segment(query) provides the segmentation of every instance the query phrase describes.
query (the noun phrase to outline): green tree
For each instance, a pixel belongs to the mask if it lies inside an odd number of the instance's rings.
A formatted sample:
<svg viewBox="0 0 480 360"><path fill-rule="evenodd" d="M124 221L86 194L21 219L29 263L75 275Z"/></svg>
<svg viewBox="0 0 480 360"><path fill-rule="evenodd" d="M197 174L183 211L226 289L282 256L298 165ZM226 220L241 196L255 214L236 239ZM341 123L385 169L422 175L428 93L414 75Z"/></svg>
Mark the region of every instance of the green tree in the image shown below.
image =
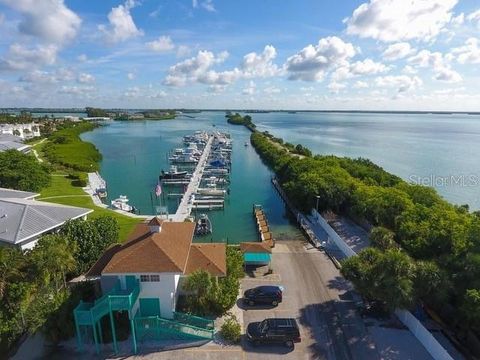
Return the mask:
<svg viewBox="0 0 480 360"><path fill-rule="evenodd" d="M100 246L104 249L108 248L109 246L118 242L119 234L119 227L118 220L111 216L101 216L91 220L93 223L93 225L97 230L101 236L101 242Z"/></svg>
<svg viewBox="0 0 480 360"><path fill-rule="evenodd" d="M382 227L374 227L371 231L369 237L371 245L379 249L384 251L393 248L398 247L394 239L394 232L386 228Z"/></svg>
<svg viewBox="0 0 480 360"><path fill-rule="evenodd" d="M188 297L188 304L190 311L198 315L205 315L211 312L212 306L212 301L216 298L218 291L218 285L215 278L213 278L206 270L197 270L190 274L186 279L183 286L186 291L194 293Z"/></svg>
<svg viewBox="0 0 480 360"><path fill-rule="evenodd" d="M0 186L3 187L26 191L38 191L50 183L50 177L48 167L36 161L34 157L15 150L8 150L0 153Z"/></svg>
<svg viewBox="0 0 480 360"><path fill-rule="evenodd" d="M415 302L416 298L414 283L414 265L411 259L406 254L399 250L395 249L391 249L384 252L374 248L367 248L355 256L343 261L341 271L345 278L351 281L357 290L368 299L382 301L388 310L392 311L396 308L408 308Z"/></svg>

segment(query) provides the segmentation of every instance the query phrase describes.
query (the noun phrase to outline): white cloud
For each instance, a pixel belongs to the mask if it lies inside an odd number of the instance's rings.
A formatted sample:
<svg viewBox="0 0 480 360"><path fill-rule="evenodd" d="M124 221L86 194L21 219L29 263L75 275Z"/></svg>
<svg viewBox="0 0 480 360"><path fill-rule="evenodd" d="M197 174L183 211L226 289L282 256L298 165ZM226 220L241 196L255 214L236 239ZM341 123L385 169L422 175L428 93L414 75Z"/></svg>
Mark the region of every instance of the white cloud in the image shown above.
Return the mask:
<svg viewBox="0 0 480 360"><path fill-rule="evenodd" d="M57 81L56 77L52 74L48 72L37 70L33 71L21 76L18 80L22 82L35 83L54 83Z"/></svg>
<svg viewBox="0 0 480 360"><path fill-rule="evenodd" d="M346 43L341 39L335 36L320 39L317 45L309 45L296 54L288 58L285 65L286 71L290 74L288 78L292 80L315 81L319 81L323 80L326 71L348 63L348 59L352 58L357 53L354 47L351 43Z"/></svg>
<svg viewBox="0 0 480 360"><path fill-rule="evenodd" d="M418 73L417 68L416 70L413 66L409 65L407 65L403 68L402 72L406 74L413 75L411 74L416 74Z"/></svg>
<svg viewBox="0 0 480 360"><path fill-rule="evenodd" d="M454 27L457 27L461 25L465 22L465 17L464 13L459 14L459 15L452 18L451 23Z"/></svg>
<svg viewBox="0 0 480 360"><path fill-rule="evenodd" d="M366 60L354 62L350 67L350 72L355 75L368 75L386 72L389 71L389 67L383 64L378 62L374 62L373 60L369 59L364 59Z"/></svg>
<svg viewBox="0 0 480 360"><path fill-rule="evenodd" d="M383 52L382 57L386 60L391 61L395 61L406 57L412 55L415 51L416 50L412 48L408 42L403 42L399 43L396 43L391 45Z"/></svg>
<svg viewBox="0 0 480 360"><path fill-rule="evenodd" d="M353 84L353 88L357 89L368 88L369 86L367 82L361 81L357 81Z"/></svg>
<svg viewBox="0 0 480 360"><path fill-rule="evenodd" d="M130 80L134 80L136 76L135 73L131 72L127 73L127 79Z"/></svg>
<svg viewBox="0 0 480 360"><path fill-rule="evenodd" d="M169 73L164 81L165 85L174 86L184 86L188 82L198 82L211 85L216 84L225 85L233 82L240 76L240 72L237 68L232 71L217 72L209 69L214 65L224 62L228 56L228 52L221 52L216 55L209 51L201 50L196 56L180 62L170 67Z"/></svg>
<svg viewBox="0 0 480 360"><path fill-rule="evenodd" d="M435 68L443 65L443 55L439 52L432 52L428 50L422 50L407 60L411 64L422 68L431 67Z"/></svg>
<svg viewBox="0 0 480 360"><path fill-rule="evenodd" d="M66 6L63 0L46 0L42 1L34 0L0 0L0 2L23 14L23 17L18 26L19 31L25 34L37 37L48 43L60 45L74 38L79 30L81 23L80 17Z"/></svg>
<svg viewBox="0 0 480 360"><path fill-rule="evenodd" d="M65 85L60 88L58 92L62 94L66 94L80 96L85 96L90 94L91 93L96 91L96 88L92 86L67 86Z"/></svg>
<svg viewBox="0 0 480 360"><path fill-rule="evenodd" d="M192 0L192 7L195 8L201 7L206 10L210 12L216 12L216 9L214 5L213 0L206 0L202 1L196 0Z"/></svg>
<svg viewBox="0 0 480 360"><path fill-rule="evenodd" d="M146 43L147 48L148 48L153 51L158 52L167 52L172 51L175 47L174 43L173 42L169 36L160 36L159 38L153 41L149 42Z"/></svg>
<svg viewBox="0 0 480 360"><path fill-rule="evenodd" d="M342 90L346 88L346 85L342 83L332 82L327 86L327 87L330 92L336 94L337 94Z"/></svg>
<svg viewBox="0 0 480 360"><path fill-rule="evenodd" d="M4 58L0 58L0 70L31 70L46 65L51 65L55 63L58 50L58 47L54 45L40 46L40 45L34 48L28 48L16 43L11 45L10 46Z"/></svg>
<svg viewBox="0 0 480 360"><path fill-rule="evenodd" d="M438 52L431 52L428 50L423 50L414 56L409 58L408 62L413 65L422 68L430 68L434 73L433 79L448 82L458 82L463 80L459 73L452 69L448 63L448 60L443 57L442 53Z"/></svg>
<svg viewBox="0 0 480 360"><path fill-rule="evenodd" d="M271 87L264 88L263 91L264 93L269 94L274 94L281 93L282 90L281 89L274 86L269 86Z"/></svg>
<svg viewBox="0 0 480 360"><path fill-rule="evenodd" d="M248 78L261 77L269 77L274 76L279 74L280 70L277 65L272 62L276 56L276 49L271 45L267 45L261 54L259 54L252 52L244 56L243 61L241 65L241 69L243 72L244 77Z"/></svg>
<svg viewBox="0 0 480 360"><path fill-rule="evenodd" d="M452 10L459 0L372 0L362 4L354 11L351 17L344 20L347 25L347 33L353 35L357 35L363 38L371 38L385 42L395 42L416 39L422 41L428 41L436 37L444 27L452 19Z"/></svg>
<svg viewBox="0 0 480 360"><path fill-rule="evenodd" d="M399 93L410 91L415 89L419 87L423 84L422 80L417 76L397 75L399 76L389 76L377 77L375 80L375 85L379 87L396 88Z"/></svg>
<svg viewBox="0 0 480 360"><path fill-rule="evenodd" d="M53 72L49 72L45 71L35 70L28 72L20 77L18 81L26 82L34 84L39 83L45 84L50 83L56 83L66 81L70 81L75 80L76 76L75 72L70 69L66 68L60 68Z"/></svg>
<svg viewBox="0 0 480 360"><path fill-rule="evenodd" d="M256 84L252 81L250 81L247 87L242 90L242 94L247 95L253 95L256 91Z"/></svg>
<svg viewBox="0 0 480 360"><path fill-rule="evenodd" d="M453 83L459 82L463 80L459 73L455 71L448 67L442 67L437 69L433 77L437 80L446 82Z"/></svg>
<svg viewBox="0 0 480 360"><path fill-rule="evenodd" d="M231 70L219 71L212 70L213 66L224 62L229 56L228 52L224 51L217 54L216 55L209 51L199 51L196 56L182 61L170 67L169 72L164 81L164 85L175 86L183 86L189 83L196 82L209 85L229 85L241 78L248 79L272 76L278 74L281 70L271 61L275 58L276 52L272 46L268 45L261 54L252 53L246 54L240 67L236 67Z"/></svg>
<svg viewBox="0 0 480 360"><path fill-rule="evenodd" d="M95 82L95 78L93 75L86 73L79 73L77 81L80 83L91 83Z"/></svg>
<svg viewBox="0 0 480 360"><path fill-rule="evenodd" d="M479 25L480 27L480 9L469 14L466 18L468 21L472 22L476 22L478 27Z"/></svg>
<svg viewBox="0 0 480 360"><path fill-rule="evenodd" d="M88 58L86 54L82 54L78 56L77 55L77 60L80 62L84 62L88 61Z"/></svg>
<svg viewBox="0 0 480 360"><path fill-rule="evenodd" d="M129 11L137 4L132 0L127 0L125 3L111 9L110 13L108 15L109 25L99 25L98 28L104 35L107 42L114 43L125 41L129 39L143 35L143 31L137 28Z"/></svg>
<svg viewBox="0 0 480 360"><path fill-rule="evenodd" d="M480 63L480 53L479 40L476 38L470 38L466 40L466 41L464 46L459 47L452 49L451 53L453 58L455 58L461 64L476 64Z"/></svg>

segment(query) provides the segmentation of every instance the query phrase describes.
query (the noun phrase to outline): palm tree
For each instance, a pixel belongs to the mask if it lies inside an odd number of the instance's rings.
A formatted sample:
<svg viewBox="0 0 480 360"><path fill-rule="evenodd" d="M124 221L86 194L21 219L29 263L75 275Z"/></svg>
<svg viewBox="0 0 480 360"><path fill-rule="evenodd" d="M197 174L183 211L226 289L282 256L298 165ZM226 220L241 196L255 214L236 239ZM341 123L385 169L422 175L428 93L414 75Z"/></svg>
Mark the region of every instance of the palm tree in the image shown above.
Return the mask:
<svg viewBox="0 0 480 360"><path fill-rule="evenodd" d="M69 272L74 270L76 266L76 261L73 255L74 251L73 247L64 236L58 235L45 235L40 239L35 247L30 254L33 263L37 269L43 284L47 286L53 283L57 293L61 288L60 282L63 281L63 286L66 286L66 274Z"/></svg>

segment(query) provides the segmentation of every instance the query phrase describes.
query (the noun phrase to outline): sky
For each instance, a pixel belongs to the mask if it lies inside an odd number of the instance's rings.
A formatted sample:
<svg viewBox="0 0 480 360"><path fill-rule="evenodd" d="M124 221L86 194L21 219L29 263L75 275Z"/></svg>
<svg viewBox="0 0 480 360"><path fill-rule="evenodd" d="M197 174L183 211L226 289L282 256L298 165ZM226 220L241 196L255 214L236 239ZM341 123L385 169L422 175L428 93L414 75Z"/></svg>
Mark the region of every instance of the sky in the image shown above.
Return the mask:
<svg viewBox="0 0 480 360"><path fill-rule="evenodd" d="M0 0L0 107L78 107L93 106L111 108L198 108L348 110L367 110L480 111L480 0L470 0L228 0Z"/></svg>

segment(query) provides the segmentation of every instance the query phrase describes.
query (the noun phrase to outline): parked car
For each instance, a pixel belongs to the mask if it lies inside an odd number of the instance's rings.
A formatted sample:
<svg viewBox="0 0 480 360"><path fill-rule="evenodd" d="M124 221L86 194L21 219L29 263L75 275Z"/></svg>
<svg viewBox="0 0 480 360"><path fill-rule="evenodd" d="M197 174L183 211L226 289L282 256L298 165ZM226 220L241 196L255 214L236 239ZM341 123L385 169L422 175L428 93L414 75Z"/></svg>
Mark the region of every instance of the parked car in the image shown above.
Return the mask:
<svg viewBox="0 0 480 360"><path fill-rule="evenodd" d="M252 306L258 304L269 304L275 306L282 302L283 294L283 289L278 286L259 286L254 288L246 290L244 293L244 300L248 305Z"/></svg>
<svg viewBox="0 0 480 360"><path fill-rule="evenodd" d="M247 337L254 345L267 344L283 344L290 348L294 346L294 343L297 343L301 341L299 330L296 320L291 318L273 318L269 319L266 319L261 322L253 322L248 325L246 333Z"/></svg>

